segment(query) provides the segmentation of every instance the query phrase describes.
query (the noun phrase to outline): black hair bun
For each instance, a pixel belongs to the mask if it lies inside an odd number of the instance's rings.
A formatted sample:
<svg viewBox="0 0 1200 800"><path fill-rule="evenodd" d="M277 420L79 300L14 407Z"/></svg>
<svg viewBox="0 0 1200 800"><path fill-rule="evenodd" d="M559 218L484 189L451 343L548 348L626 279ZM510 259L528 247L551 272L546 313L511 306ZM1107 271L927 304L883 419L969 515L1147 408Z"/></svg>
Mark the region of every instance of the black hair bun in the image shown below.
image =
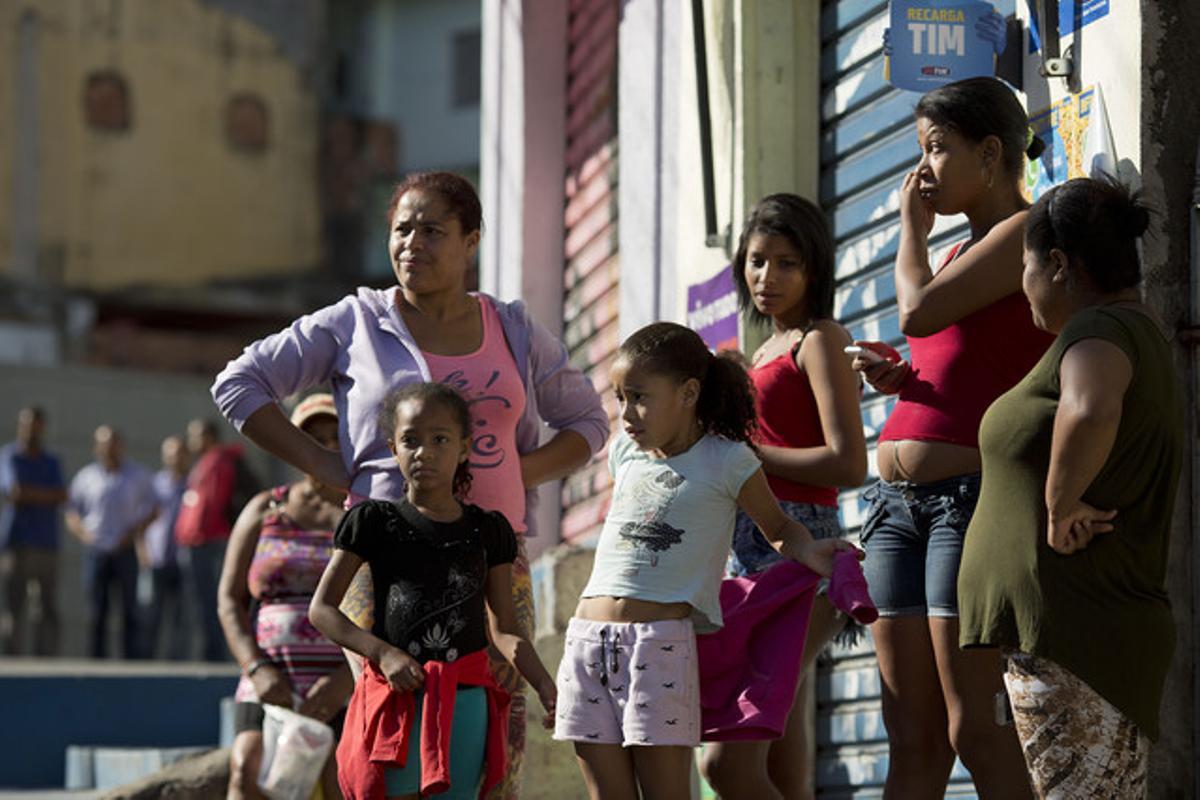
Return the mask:
<svg viewBox="0 0 1200 800"><path fill-rule="evenodd" d="M1121 224L1127 236L1131 238L1137 238L1142 236L1148 228L1150 223L1150 215L1147 207L1134 203L1124 213Z"/></svg>
<svg viewBox="0 0 1200 800"><path fill-rule="evenodd" d="M1025 151L1027 158L1031 161L1038 159L1044 153L1046 146L1045 141L1038 136L1034 135L1027 146Z"/></svg>

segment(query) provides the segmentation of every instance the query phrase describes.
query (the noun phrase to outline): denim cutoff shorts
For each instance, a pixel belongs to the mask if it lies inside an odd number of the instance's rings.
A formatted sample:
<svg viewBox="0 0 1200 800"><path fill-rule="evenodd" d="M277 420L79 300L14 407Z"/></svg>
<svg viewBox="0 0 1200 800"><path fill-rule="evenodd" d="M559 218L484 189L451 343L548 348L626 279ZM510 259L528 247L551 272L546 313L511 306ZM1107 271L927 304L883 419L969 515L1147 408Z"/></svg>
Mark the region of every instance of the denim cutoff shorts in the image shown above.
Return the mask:
<svg viewBox="0 0 1200 800"><path fill-rule="evenodd" d="M965 533L979 497L980 475L976 473L924 484L878 481L863 494L869 503L861 533L861 542L866 554L863 568L871 597L881 616L924 615L931 617L958 617L957 580Z"/></svg>
<svg viewBox="0 0 1200 800"><path fill-rule="evenodd" d="M768 541L748 515L739 510L735 524L729 568L730 573L739 577L758 573L784 559ZM809 529L814 539L839 538L843 535L836 506L828 506L783 500L778 503L787 516L799 522Z"/></svg>

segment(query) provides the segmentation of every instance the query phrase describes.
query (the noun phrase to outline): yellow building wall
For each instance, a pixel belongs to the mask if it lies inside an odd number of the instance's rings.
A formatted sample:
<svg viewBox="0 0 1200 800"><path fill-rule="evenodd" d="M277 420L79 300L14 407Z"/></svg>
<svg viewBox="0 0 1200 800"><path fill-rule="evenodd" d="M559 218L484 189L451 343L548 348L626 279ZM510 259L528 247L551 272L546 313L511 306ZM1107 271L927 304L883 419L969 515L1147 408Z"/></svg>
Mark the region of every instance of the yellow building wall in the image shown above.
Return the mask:
<svg viewBox="0 0 1200 800"><path fill-rule="evenodd" d="M192 0L14 0L0 4L0 272L12 271L12 225L14 168L17 40L21 15L30 11L38 14L38 95L40 269L53 281L61 263L61 282L72 288L111 289L140 284L191 286L214 280L311 269L318 262L320 246L316 172L318 103L300 70L266 33L247 21ZM121 73L130 92L131 125L123 132L91 130L84 117L83 96L88 74L108 68ZM239 152L225 138L225 107L230 98L241 91L259 95L269 111L269 144L261 153Z"/></svg>
<svg viewBox="0 0 1200 800"><path fill-rule="evenodd" d="M819 166L819 58L819 4L797 3L792 0L705 0L704 9L718 232L728 233L727 248L706 246L695 75L695 54L691 41L690 10L686 16L679 66L680 118L688 120L675 147L681 162L697 166L681 172L681 183L672 190L676 212L676 308L685 309L688 286L706 280L730 263L746 214L762 197L775 192L794 192L817 202ZM741 348L751 354L766 336L765 327L743 325Z"/></svg>

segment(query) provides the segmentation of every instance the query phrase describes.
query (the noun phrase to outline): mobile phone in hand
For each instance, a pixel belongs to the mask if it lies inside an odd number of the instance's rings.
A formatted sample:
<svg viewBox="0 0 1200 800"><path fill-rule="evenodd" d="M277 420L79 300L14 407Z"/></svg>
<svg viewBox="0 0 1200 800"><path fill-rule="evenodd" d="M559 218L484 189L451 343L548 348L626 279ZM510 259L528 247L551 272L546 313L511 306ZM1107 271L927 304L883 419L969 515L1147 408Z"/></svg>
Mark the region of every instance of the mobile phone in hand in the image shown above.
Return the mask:
<svg viewBox="0 0 1200 800"><path fill-rule="evenodd" d="M870 364L874 364L886 360L879 354L872 349L854 345L850 345L843 348L845 353L853 357L861 357Z"/></svg>

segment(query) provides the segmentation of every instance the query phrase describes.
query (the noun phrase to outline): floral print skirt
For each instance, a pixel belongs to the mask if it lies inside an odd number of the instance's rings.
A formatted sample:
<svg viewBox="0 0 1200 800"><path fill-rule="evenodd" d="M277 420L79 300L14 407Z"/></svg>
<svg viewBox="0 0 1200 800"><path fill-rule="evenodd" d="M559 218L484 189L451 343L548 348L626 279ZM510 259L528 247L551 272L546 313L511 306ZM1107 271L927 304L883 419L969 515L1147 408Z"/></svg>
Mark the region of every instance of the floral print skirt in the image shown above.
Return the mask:
<svg viewBox="0 0 1200 800"><path fill-rule="evenodd" d="M1145 798L1150 741L1135 724L1075 675L1052 661L1025 653L1009 652L1004 680L1012 707L1014 720L1035 793L1038 797L1056 800L1103 798Z"/></svg>

